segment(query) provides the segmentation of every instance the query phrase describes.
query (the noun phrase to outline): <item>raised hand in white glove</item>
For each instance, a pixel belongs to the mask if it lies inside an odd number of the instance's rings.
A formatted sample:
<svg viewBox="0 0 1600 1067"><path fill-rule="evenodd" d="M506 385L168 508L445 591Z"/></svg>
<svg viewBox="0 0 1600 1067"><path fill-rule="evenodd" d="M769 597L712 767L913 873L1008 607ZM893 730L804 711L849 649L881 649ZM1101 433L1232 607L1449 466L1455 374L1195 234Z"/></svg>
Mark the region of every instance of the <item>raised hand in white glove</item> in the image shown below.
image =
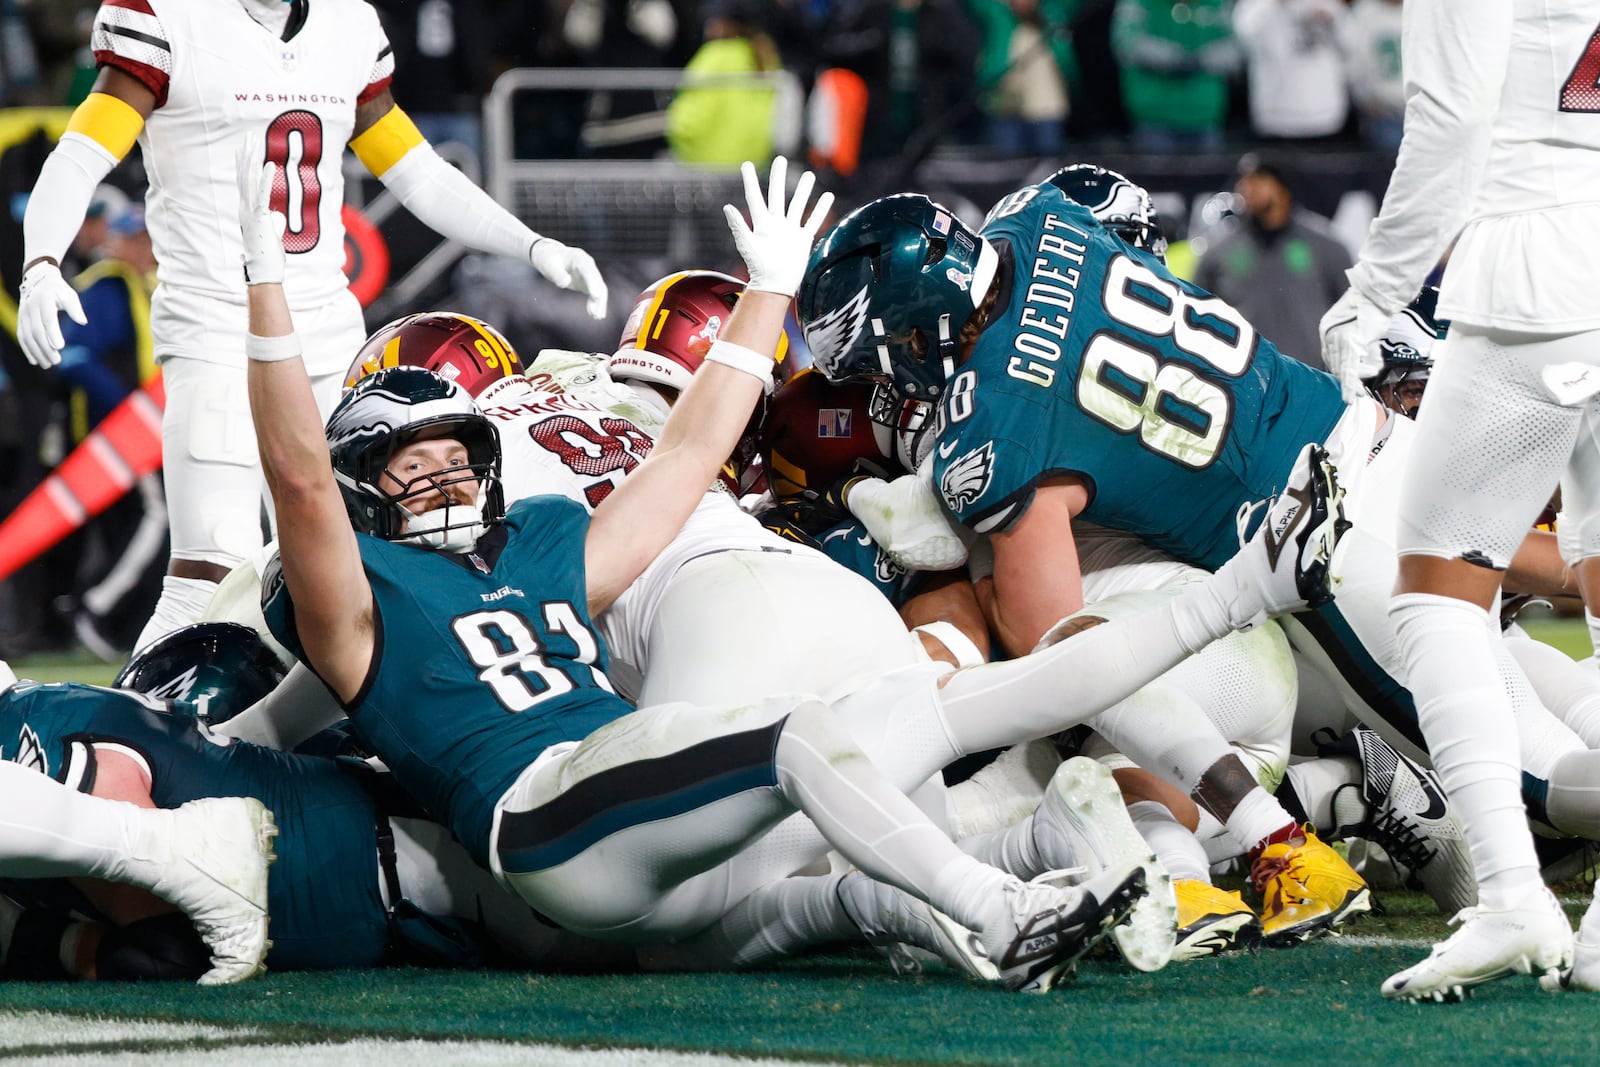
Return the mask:
<svg viewBox="0 0 1600 1067"><path fill-rule="evenodd" d="M586 311L595 320L604 319L607 311L608 288L591 255L581 249L570 247L552 238L540 237L535 242L530 252L530 262L541 275L558 287L587 294Z"/></svg>
<svg viewBox="0 0 1600 1067"><path fill-rule="evenodd" d="M58 265L50 259L40 259L25 271L20 284L20 298L17 311L17 339L28 359L37 367L48 369L59 363L65 342L59 322L59 313L64 312L80 325L87 325L87 319L77 292L63 277Z"/></svg>
<svg viewBox="0 0 1600 1067"><path fill-rule="evenodd" d="M1382 359L1378 345L1391 317L1354 285L1323 315L1319 326L1322 342L1322 356L1327 369L1338 378L1345 401L1350 403L1368 394L1363 380L1375 377L1382 369Z"/></svg>
<svg viewBox="0 0 1600 1067"><path fill-rule="evenodd" d="M804 213L814 184L814 175L808 170L798 180L793 197L785 208L786 159L780 155L772 163L766 197L762 195L754 165L747 161L741 167L750 220L748 225L734 205L725 205L724 212L738 250L748 269L748 289L793 297L803 279L812 246L832 204L834 195L823 192L807 218Z"/></svg>
<svg viewBox="0 0 1600 1067"><path fill-rule="evenodd" d="M236 158L239 199L239 220L243 242L243 266L247 285L283 283L285 260L283 237L287 224L284 214L270 210L272 189L279 168L271 162L264 162L264 138L251 134L240 149Z"/></svg>

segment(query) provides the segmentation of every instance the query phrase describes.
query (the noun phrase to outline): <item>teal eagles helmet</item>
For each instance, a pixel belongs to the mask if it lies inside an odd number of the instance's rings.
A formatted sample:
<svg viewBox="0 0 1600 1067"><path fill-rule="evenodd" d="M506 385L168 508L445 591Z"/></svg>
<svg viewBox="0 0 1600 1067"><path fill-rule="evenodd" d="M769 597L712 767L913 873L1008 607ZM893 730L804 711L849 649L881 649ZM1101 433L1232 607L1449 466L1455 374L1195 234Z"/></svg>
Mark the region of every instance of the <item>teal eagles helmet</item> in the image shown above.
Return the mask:
<svg viewBox="0 0 1600 1067"><path fill-rule="evenodd" d="M865 380L891 383L907 399L926 401L936 398L955 369L958 333L988 292L999 260L994 247L947 209L922 194L896 194L870 202L841 220L813 252L797 298L799 319L816 367L831 381Z"/></svg>
<svg viewBox="0 0 1600 1067"><path fill-rule="evenodd" d="M202 718L210 724L224 723L274 690L286 675L286 666L252 627L232 622L201 622L172 631L139 651L115 678L114 686L162 699L194 703Z"/></svg>
<svg viewBox="0 0 1600 1067"><path fill-rule="evenodd" d="M1437 318L1438 286L1429 285L1424 287L1411 303L1391 317L1378 343L1382 364L1381 371L1364 382L1374 397L1391 410L1415 419L1433 363L1431 352L1433 345L1447 334L1450 322Z"/></svg>
<svg viewBox="0 0 1600 1067"><path fill-rule="evenodd" d="M335 477L354 530L390 541L403 541L451 551L468 551L488 526L503 520L505 509L501 477L501 454L498 431L461 386L421 367L402 366L383 369L360 380L349 390L328 419L326 434ZM395 452L414 441L445 437L459 441L467 450L468 464L417 477L402 485L384 470ZM476 505L449 504L417 516L400 503L415 494L438 490L464 480L477 480L479 487Z"/></svg>
<svg viewBox="0 0 1600 1067"><path fill-rule="evenodd" d="M1148 191L1118 172L1094 164L1076 163L1059 169L1046 180L1073 201L1089 209L1103 226L1134 247L1149 252L1164 263L1168 244Z"/></svg>

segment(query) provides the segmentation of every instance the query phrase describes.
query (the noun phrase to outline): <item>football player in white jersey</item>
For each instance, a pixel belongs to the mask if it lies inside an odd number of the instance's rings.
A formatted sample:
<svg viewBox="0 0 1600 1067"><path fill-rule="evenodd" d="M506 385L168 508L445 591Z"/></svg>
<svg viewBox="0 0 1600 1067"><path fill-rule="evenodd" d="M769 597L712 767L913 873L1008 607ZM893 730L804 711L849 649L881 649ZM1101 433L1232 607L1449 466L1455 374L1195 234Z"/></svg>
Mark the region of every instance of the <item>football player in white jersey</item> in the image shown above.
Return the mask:
<svg viewBox="0 0 1600 1067"><path fill-rule="evenodd" d="M1403 35L1407 105L1404 140L1383 206L1350 277L1351 288L1323 319L1324 357L1352 394L1386 319L1408 301L1451 240L1457 241L1441 284L1439 311L1454 324L1439 348L1399 506L1399 578L1390 608L1433 761L1466 826L1481 902L1428 958L1383 983L1386 997L1457 1000L1466 987L1513 973L1540 974L1547 983L1600 988L1600 903L1590 907L1576 940L1558 903L1543 884L1520 793L1512 707L1494 669L1491 610L1505 569L1560 479L1578 572L1591 612L1600 600L1600 401L1600 271L1591 258L1600 229L1600 3L1595 0L1412 0L1404 6Z"/></svg>
<svg viewBox="0 0 1600 1067"><path fill-rule="evenodd" d="M342 155L346 144L413 214L442 234L472 247L529 261L553 283L588 294L591 315L604 315L606 285L588 254L530 231L434 152L389 93L394 59L373 7L358 0L102 0L91 38L100 71L93 91L74 113L66 134L46 161L26 209L18 340L32 362L53 367L62 347L59 313L83 322L82 305L58 268L99 182L138 140L150 181L147 219L159 266L151 323L167 395L162 437L173 552L160 602L137 642L140 646L197 618L221 578L261 543L259 464L244 393L245 291L237 269L242 250L235 226L234 156L247 134L265 135L266 156L280 167L272 205L288 219L286 295L310 342L306 355L320 409L326 414L338 398L343 372L366 330L344 275Z"/></svg>

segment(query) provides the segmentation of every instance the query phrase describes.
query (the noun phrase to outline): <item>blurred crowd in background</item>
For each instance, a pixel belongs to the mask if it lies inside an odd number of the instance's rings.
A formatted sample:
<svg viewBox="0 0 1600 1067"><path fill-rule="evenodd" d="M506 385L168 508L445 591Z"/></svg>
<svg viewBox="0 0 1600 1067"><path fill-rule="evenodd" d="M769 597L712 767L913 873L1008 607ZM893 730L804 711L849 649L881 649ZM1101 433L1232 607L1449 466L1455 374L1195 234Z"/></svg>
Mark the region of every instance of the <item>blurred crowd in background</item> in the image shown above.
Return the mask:
<svg viewBox="0 0 1600 1067"><path fill-rule="evenodd" d="M373 0L396 52L395 96L426 136L536 228L593 251L611 285L613 320L595 326L518 264L442 252L403 212L362 200L400 279L369 306L370 326L407 312L448 305L501 325L527 358L542 347L612 348L636 292L668 269L731 266L669 224L661 248L638 245L649 223L715 214L729 196L731 167L779 153L806 156L846 208L883 193L915 188L978 220L998 195L1079 159L1111 165L1151 188L1170 234L1172 267L1237 305L1284 351L1316 363L1318 318L1346 287L1343 273L1381 195L1403 128L1399 0ZM96 196L65 272L82 289L90 326L68 324L63 365L49 374L28 366L8 333L0 337L0 520L155 371L144 320L155 268L141 210L142 171L135 152ZM84 647L109 660L121 658L153 604L166 554L159 476L137 479L123 502L0 584L0 659ZM96 78L88 34L97 4L88 0L0 0L0 197L0 272L8 299L16 299L22 209L51 139L30 116L81 102ZM496 104L494 87L507 71L560 71L561 92L544 83ZM628 87L613 73L658 70L670 89ZM652 161L649 181L615 163L621 160ZM550 160L586 163L595 170L547 169ZM494 138L494 115L502 114L510 137Z"/></svg>

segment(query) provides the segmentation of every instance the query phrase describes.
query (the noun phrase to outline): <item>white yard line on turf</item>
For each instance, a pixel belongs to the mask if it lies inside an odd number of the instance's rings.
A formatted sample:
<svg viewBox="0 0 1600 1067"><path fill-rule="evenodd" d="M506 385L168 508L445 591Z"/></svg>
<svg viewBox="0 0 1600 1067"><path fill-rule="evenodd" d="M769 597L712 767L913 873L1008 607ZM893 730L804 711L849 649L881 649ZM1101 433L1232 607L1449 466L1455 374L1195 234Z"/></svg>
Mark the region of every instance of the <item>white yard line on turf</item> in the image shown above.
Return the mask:
<svg viewBox="0 0 1600 1067"><path fill-rule="evenodd" d="M231 1039L260 1038L263 1030L102 1019L44 1013L0 1013L0 1051L25 1047L53 1049L51 1054L6 1059L12 1063L71 1064L98 1067L228 1067L246 1061L253 1067L299 1067L332 1065L402 1067L435 1067L444 1062L456 1067L538 1064L542 1067L841 1067L837 1061L750 1059L718 1054L626 1049L576 1049L557 1046L476 1041L441 1041L361 1039L335 1044L260 1045ZM166 1042L216 1041L221 1048L174 1049ZM88 1052L85 1046L118 1044L130 1046L124 1051ZM160 1042L164 1046L140 1052L137 1045Z"/></svg>
<svg viewBox="0 0 1600 1067"><path fill-rule="evenodd" d="M1342 935L1322 939L1315 943L1335 947L1347 947L1368 948L1372 947L1391 948L1427 948L1436 943L1434 939L1393 937L1381 935Z"/></svg>
<svg viewBox="0 0 1600 1067"><path fill-rule="evenodd" d="M4 1013L0 1014L0 1050L31 1046L58 1047L65 1053L72 1051L73 1047L119 1041L138 1042L163 1041L223 1041L252 1036L260 1032L252 1029L209 1026L200 1024L156 1022L88 1017L38 1012Z"/></svg>

